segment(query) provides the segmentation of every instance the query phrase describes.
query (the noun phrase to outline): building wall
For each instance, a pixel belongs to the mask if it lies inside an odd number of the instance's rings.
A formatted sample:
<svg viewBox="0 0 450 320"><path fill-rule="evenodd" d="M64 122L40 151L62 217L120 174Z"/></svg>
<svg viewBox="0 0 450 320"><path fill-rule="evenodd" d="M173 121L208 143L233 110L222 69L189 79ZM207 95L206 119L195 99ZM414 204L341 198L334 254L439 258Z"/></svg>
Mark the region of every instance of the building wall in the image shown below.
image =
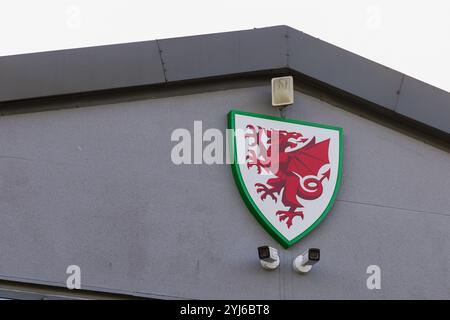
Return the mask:
<svg viewBox="0 0 450 320"><path fill-rule="evenodd" d="M344 129L344 155L342 183L335 205L327 217L312 233L288 250L282 249L261 227L246 208L235 186L229 165L173 165L170 156L174 143L170 141L171 132L178 127L193 130L193 120L203 120L203 128L226 129L226 115L231 108L273 115L280 114L270 106L270 86L257 86L153 99L146 99L74 109L57 110L0 117L0 279L65 286L67 265L78 264L82 271L82 288L163 298L309 299L380 298L450 298L450 154L420 141L302 93L296 92L296 103L286 111L286 117L339 126ZM322 259L306 276L296 275L291 266L294 257L308 247L321 247ZM266 272L259 267L256 248L264 243L280 249L281 267L273 272ZM366 268L374 264L381 267L381 290L368 290Z"/></svg>

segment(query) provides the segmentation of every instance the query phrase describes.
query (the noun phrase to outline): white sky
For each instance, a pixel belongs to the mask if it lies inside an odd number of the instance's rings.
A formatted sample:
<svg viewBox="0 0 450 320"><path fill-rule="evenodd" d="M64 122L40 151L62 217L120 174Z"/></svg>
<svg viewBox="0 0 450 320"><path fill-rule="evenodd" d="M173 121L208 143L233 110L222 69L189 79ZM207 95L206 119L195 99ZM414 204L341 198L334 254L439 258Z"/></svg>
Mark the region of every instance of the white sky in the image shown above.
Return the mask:
<svg viewBox="0 0 450 320"><path fill-rule="evenodd" d="M276 25L287 25L441 88L450 92L450 0L410 0L286 0L282 1L252 0L228 0L224 1L188 0L181 1L169 0L156 1L146 0L130 0L126 1L106 0L0 0L0 56L42 51L166 38L178 36L201 34L246 29Z"/></svg>

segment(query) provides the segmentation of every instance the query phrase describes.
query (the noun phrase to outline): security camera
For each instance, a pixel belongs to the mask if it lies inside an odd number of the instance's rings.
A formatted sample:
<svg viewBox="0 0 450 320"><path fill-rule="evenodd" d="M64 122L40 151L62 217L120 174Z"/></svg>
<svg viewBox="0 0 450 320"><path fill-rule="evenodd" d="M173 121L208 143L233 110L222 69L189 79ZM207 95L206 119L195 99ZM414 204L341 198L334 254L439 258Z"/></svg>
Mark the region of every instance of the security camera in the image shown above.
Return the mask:
<svg viewBox="0 0 450 320"><path fill-rule="evenodd" d="M260 261L261 266L265 269L268 270L272 270L276 269L279 265L280 261L277 250L276 249L269 246L260 246L262 247L258 247L258 253Z"/></svg>
<svg viewBox="0 0 450 320"><path fill-rule="evenodd" d="M320 249L316 248L311 248L307 250L302 254L296 257L293 262L293 266L294 270L300 273L306 273L310 271L313 265L320 261Z"/></svg>

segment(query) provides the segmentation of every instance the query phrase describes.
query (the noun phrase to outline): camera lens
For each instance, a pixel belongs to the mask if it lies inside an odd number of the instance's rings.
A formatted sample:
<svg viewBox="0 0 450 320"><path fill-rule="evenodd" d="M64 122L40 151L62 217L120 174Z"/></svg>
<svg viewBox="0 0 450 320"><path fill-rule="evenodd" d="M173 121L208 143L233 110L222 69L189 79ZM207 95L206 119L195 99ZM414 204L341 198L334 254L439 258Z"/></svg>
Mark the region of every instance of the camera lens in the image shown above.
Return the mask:
<svg viewBox="0 0 450 320"><path fill-rule="evenodd" d="M320 250L318 249L310 249L309 252L309 260L318 261L320 258Z"/></svg>
<svg viewBox="0 0 450 320"><path fill-rule="evenodd" d="M259 247L258 250L259 258L262 259L266 259L270 257L270 250L268 246L261 246L263 247Z"/></svg>

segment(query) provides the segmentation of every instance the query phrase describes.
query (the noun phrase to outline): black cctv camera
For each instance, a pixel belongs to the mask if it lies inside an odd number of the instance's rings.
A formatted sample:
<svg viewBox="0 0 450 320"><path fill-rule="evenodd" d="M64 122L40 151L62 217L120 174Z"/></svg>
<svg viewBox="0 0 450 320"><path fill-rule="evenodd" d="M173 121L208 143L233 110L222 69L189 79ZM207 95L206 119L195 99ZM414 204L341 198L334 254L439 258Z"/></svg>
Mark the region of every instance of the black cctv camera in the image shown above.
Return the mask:
<svg viewBox="0 0 450 320"><path fill-rule="evenodd" d="M269 246L260 246L262 247L258 247L258 251L259 259L268 262L273 262L277 260L278 260L278 253L276 249Z"/></svg>
<svg viewBox="0 0 450 320"><path fill-rule="evenodd" d="M258 248L258 253L261 265L264 269L271 270L276 269L280 263L278 253L276 249L269 246L261 246L259 247Z"/></svg>
<svg viewBox="0 0 450 320"><path fill-rule="evenodd" d="M309 249L303 253L304 259L304 264L302 265L313 265L319 261L320 259L320 249L316 248L311 248Z"/></svg>
<svg viewBox="0 0 450 320"><path fill-rule="evenodd" d="M304 252L300 255L295 258L293 262L293 266L294 270L300 273L306 273L310 271L313 265L320 261L320 249L316 248L310 248Z"/></svg>

